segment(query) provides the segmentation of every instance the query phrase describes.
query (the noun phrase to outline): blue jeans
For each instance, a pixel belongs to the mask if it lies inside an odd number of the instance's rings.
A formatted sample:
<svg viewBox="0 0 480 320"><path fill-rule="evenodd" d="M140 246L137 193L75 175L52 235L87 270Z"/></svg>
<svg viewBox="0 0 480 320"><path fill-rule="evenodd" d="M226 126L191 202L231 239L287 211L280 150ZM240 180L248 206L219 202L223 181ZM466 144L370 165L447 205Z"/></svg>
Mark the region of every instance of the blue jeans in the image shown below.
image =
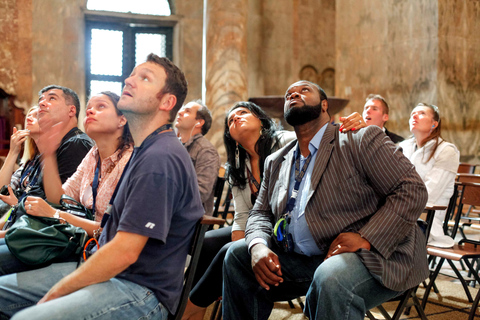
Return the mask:
<svg viewBox="0 0 480 320"><path fill-rule="evenodd" d="M223 320L240 319L268 319L275 301L283 301L306 295L305 315L311 319L364 319L366 310L370 309L400 294L385 287L376 279L368 271L355 253L346 253L334 256L325 261L323 256L308 257L294 253L285 253L275 244L272 249L279 257L284 282L277 287L272 287L267 291L258 284L251 267L251 258L248 252L246 243L242 241L236 241L229 249L225 259L223 271L224 278L223 297Z"/></svg>
<svg viewBox="0 0 480 320"><path fill-rule="evenodd" d="M192 303L198 306L206 308L222 295L222 290L223 282L222 275L223 261L226 253L231 244L231 235L232 227L226 227L215 230L211 230L206 233L199 261L196 272L192 289L190 293L190 299Z"/></svg>
<svg viewBox="0 0 480 320"><path fill-rule="evenodd" d="M36 269L42 268L49 265L51 263L47 263L42 265L28 265L22 262L15 257L9 250L4 238L0 238L0 276L8 274L16 273ZM78 258L73 259L78 261ZM67 261L73 261L72 259Z"/></svg>
<svg viewBox="0 0 480 320"><path fill-rule="evenodd" d="M66 296L39 305L35 304L46 294L49 289L61 279L75 270L77 263L70 262L66 263L57 263L41 269L8 275L0 277L0 312L16 320L23 319L38 319L42 320L55 319L157 319L167 320L168 311L157 299L152 291L144 287L123 279L113 278L108 281L88 286Z"/></svg>

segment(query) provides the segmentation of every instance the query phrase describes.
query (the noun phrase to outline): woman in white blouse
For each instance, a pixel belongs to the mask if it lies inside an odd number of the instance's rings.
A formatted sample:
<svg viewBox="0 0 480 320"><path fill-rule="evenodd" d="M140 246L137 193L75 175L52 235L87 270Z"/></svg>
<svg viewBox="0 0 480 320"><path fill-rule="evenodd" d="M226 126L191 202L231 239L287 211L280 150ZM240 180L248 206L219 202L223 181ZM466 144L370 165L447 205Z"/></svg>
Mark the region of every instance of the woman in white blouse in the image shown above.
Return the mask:
<svg viewBox="0 0 480 320"><path fill-rule="evenodd" d="M455 185L455 179L459 164L459 152L455 145L442 139L441 134L441 121L438 108L436 106L423 103L419 103L411 113L409 122L410 130L413 135L410 139L404 141L399 144L403 149L403 153L414 165L417 171L426 185L429 197L426 205L431 205L448 206L449 200L453 193ZM440 247L453 247L454 241L452 238L444 234L443 226L446 210L436 211L428 243L430 245Z"/></svg>

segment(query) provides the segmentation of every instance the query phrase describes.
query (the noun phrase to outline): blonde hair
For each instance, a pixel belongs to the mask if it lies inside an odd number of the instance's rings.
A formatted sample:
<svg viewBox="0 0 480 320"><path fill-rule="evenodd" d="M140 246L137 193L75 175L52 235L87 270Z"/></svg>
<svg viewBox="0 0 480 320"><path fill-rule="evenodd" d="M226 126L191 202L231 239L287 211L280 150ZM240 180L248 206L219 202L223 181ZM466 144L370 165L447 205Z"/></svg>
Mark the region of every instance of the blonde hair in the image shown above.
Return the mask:
<svg viewBox="0 0 480 320"><path fill-rule="evenodd" d="M20 163L23 164L27 163L29 161L33 160L35 156L39 153L37 146L34 140L29 136L27 136L27 137L24 144L24 150ZM27 123L27 119L28 115L32 110L37 109L38 109L38 106L32 106L27 113L27 117L25 119L24 127L26 127Z"/></svg>

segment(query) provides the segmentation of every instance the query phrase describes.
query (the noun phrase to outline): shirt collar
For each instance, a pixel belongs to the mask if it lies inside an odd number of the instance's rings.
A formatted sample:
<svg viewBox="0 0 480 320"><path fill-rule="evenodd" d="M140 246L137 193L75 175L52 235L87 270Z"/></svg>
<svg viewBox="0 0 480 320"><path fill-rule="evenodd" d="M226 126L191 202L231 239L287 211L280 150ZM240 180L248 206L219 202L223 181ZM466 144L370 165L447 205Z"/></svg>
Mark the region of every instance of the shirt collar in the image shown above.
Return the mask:
<svg viewBox="0 0 480 320"><path fill-rule="evenodd" d="M202 135L201 133L197 133L197 134L190 138L184 145L186 147L190 146L195 140L199 139Z"/></svg>
<svg viewBox="0 0 480 320"><path fill-rule="evenodd" d="M326 130L328 123L326 123L315 135L311 140L308 147L310 152L312 155L313 156L319 148L320 143ZM297 141L297 144L294 155L296 158L297 152L299 152L299 146Z"/></svg>

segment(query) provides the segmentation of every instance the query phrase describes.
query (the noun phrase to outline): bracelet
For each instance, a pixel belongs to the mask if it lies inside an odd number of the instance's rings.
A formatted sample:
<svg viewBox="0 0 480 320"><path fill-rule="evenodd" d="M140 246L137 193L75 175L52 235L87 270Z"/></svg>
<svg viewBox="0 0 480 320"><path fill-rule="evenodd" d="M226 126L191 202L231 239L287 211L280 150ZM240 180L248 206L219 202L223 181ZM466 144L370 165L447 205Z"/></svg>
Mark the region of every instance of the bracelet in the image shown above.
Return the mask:
<svg viewBox="0 0 480 320"><path fill-rule="evenodd" d="M60 219L60 211L58 210L56 210L54 214L53 218Z"/></svg>

